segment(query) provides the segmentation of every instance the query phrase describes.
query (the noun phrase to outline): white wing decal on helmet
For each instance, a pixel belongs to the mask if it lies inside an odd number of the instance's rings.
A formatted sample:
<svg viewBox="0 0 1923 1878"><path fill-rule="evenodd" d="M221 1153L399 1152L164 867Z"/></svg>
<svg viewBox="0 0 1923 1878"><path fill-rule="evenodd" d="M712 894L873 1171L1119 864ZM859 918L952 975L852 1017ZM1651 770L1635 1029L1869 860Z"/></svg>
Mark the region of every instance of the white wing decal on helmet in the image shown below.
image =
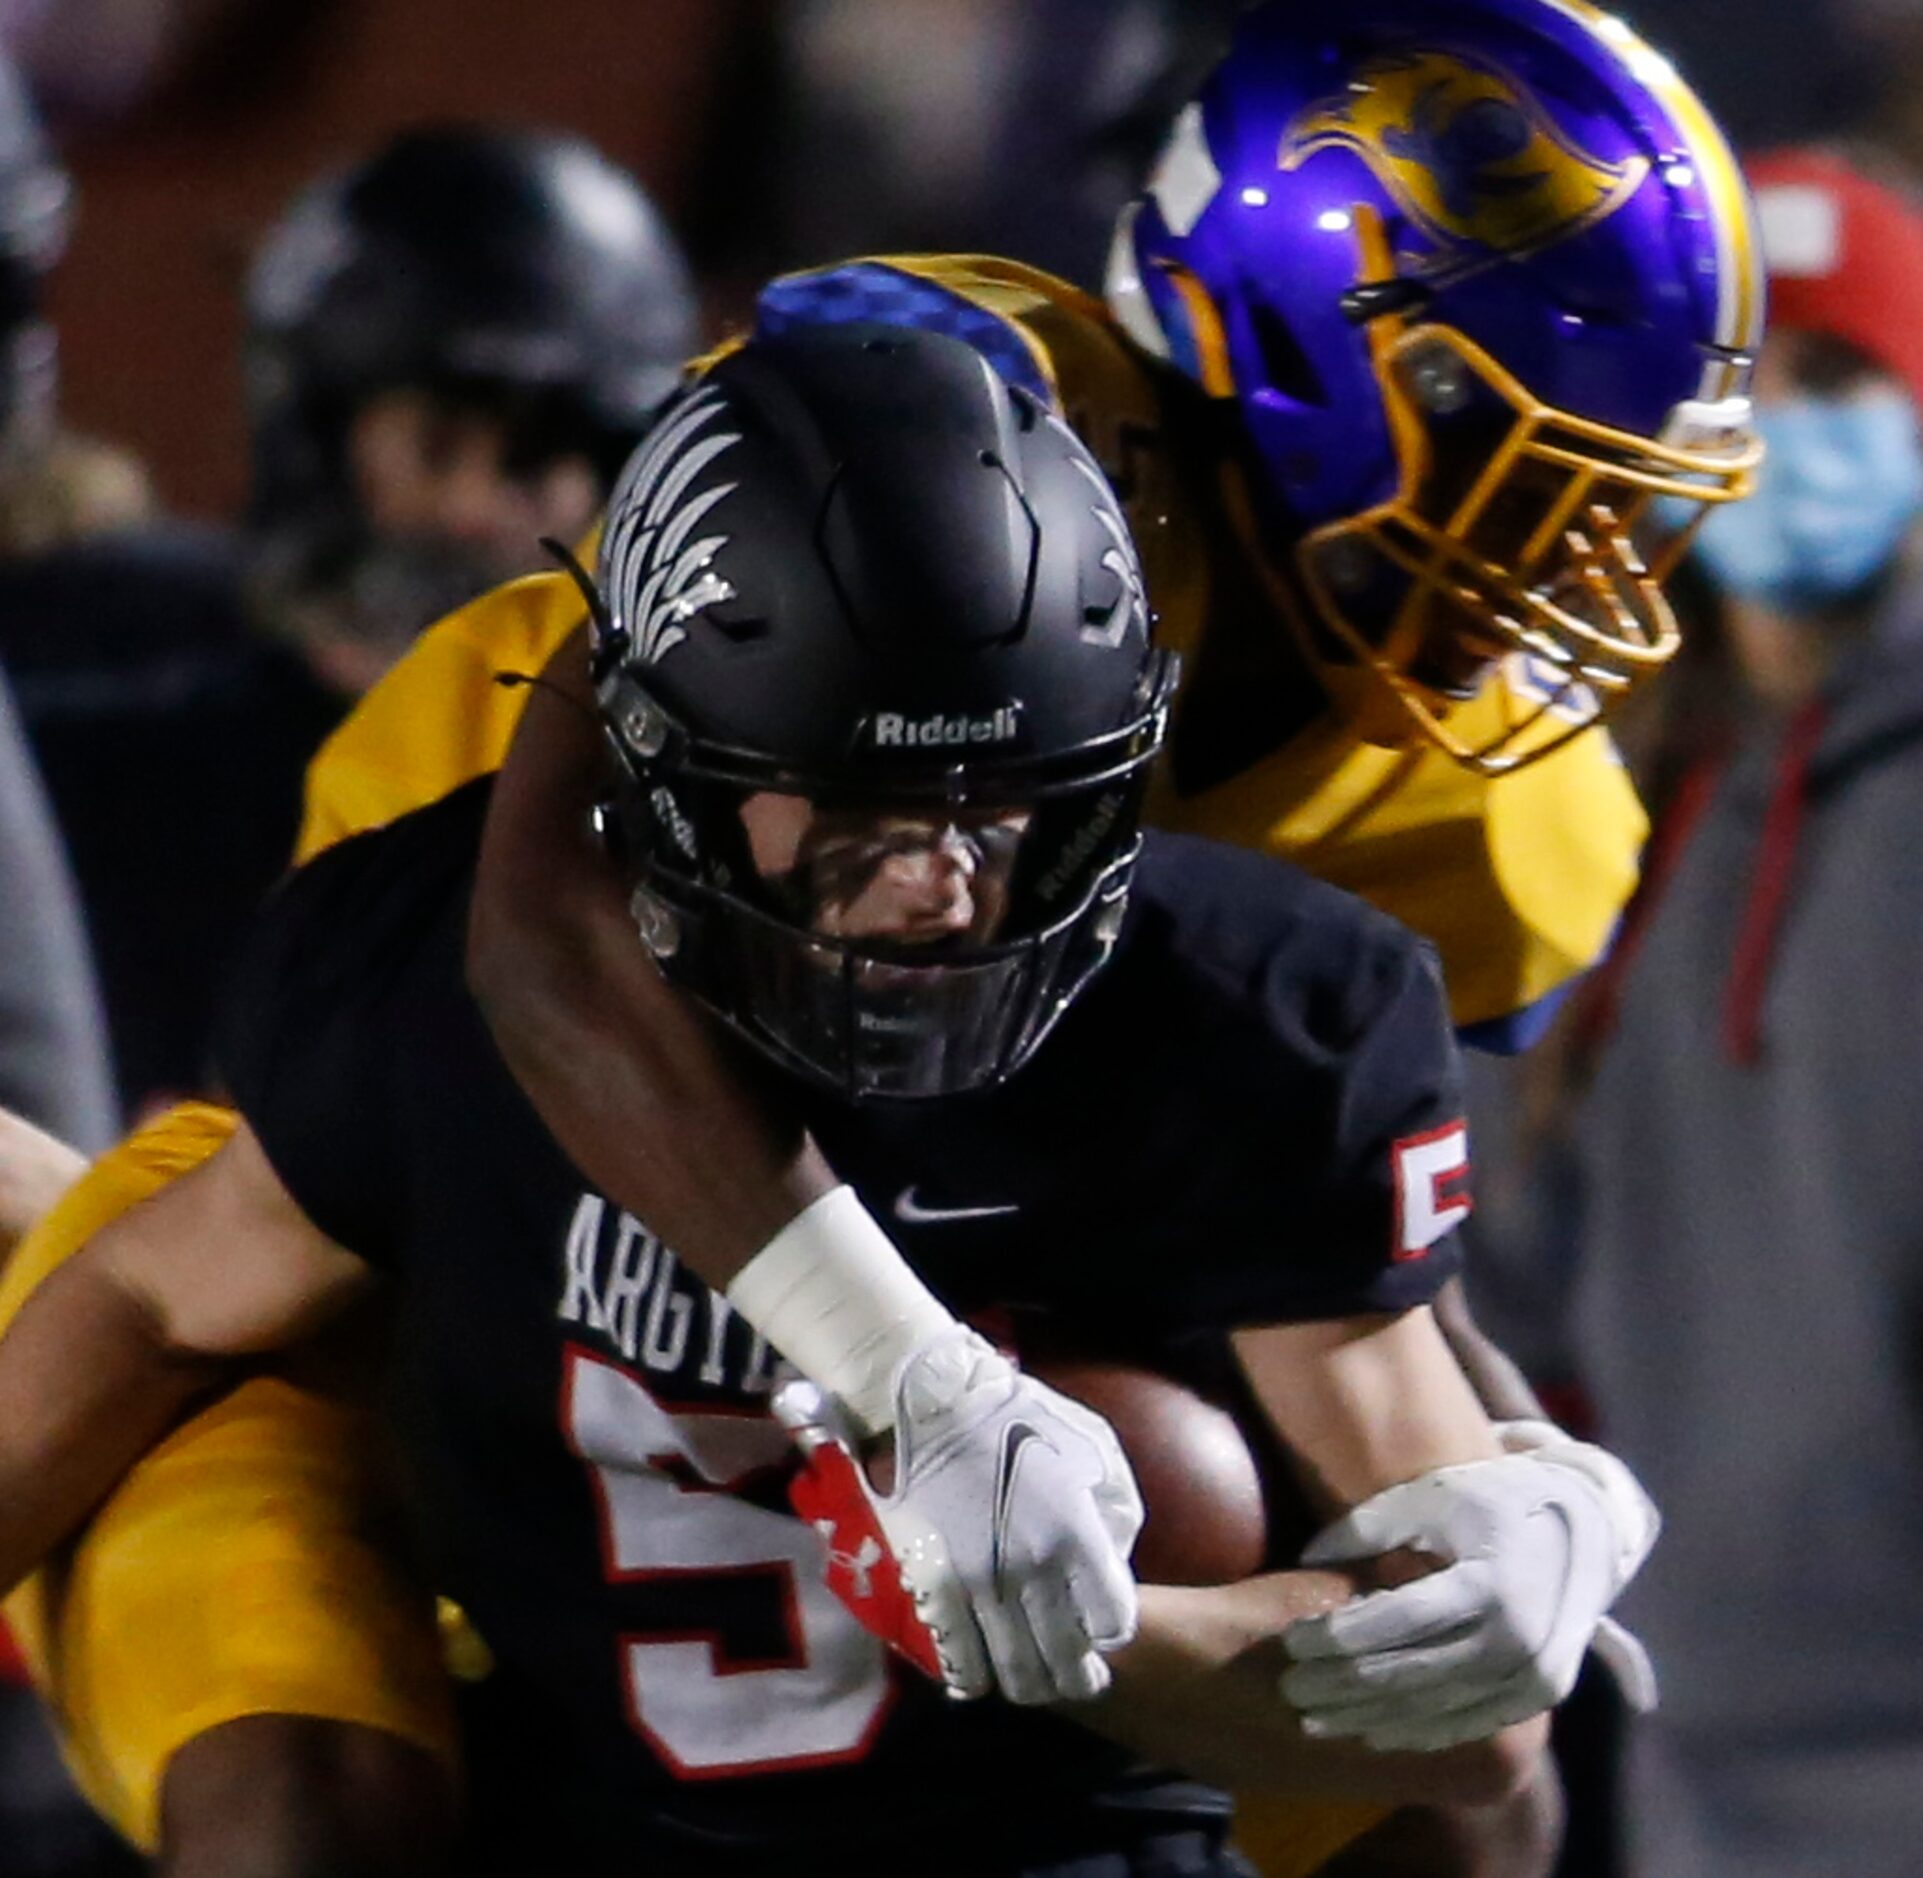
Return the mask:
<svg viewBox="0 0 1923 1878"><path fill-rule="evenodd" d="M687 489L712 462L741 440L738 431L700 436L727 405L718 389L699 390L648 439L626 469L610 503L602 582L615 621L629 630L633 659L652 665L686 638L685 623L706 607L734 597L736 589L711 566L730 536L717 532L689 541L700 521L739 486L734 482L715 485L687 498Z"/></svg>
<svg viewBox="0 0 1923 1878"><path fill-rule="evenodd" d="M1146 621L1147 607L1145 584L1133 543L1108 481L1079 451L1069 459L1096 492L1093 513L1114 544L1103 554L1100 565L1117 576L1121 591L1102 619L1085 623L1080 630L1082 641L1112 649L1120 645L1137 619Z"/></svg>

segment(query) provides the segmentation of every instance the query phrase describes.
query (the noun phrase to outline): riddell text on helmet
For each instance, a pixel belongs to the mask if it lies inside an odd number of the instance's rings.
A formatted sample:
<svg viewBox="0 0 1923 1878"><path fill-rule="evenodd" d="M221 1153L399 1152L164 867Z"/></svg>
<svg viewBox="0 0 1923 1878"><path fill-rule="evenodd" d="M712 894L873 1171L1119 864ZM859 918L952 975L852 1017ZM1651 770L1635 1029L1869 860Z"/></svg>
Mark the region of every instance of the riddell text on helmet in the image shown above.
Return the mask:
<svg viewBox="0 0 1923 1878"><path fill-rule="evenodd" d="M1020 706L1012 703L998 708L989 716L937 715L912 720L902 713L882 712L875 716L870 733L873 747L923 748L969 744L998 744L1012 741L1020 735Z"/></svg>

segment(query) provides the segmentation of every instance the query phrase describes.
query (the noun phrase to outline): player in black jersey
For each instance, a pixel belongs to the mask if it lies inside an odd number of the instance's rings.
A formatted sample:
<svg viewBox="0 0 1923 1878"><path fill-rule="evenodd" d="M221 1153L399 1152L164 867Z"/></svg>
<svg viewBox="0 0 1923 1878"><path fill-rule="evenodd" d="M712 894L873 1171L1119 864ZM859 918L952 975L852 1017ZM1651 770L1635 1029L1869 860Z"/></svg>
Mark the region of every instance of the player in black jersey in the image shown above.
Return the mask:
<svg viewBox="0 0 1923 1878"><path fill-rule="evenodd" d="M1133 1343L1223 1335L1327 1513L1410 1486L1489 1518L1457 1569L1505 1573L1536 1638L1607 1593L1565 1579L1607 1516L1593 1450L1504 1454L1425 1308L1450 1270L1465 1164L1450 1025L1427 950L1390 920L1278 863L1199 841L1137 836L1137 794L1168 692L1111 492L1072 435L953 340L842 328L748 346L669 410L618 490L602 555L597 677L617 765L607 824L636 880L636 919L672 978L771 1059L858 1195L894 1212L918 1276L947 1313L1021 1302ZM1462 1686L1463 1746L1401 1756L1390 1711L1358 1727L1376 1746L1306 1737L1282 1696L1280 1635L1319 1595L1297 1571L1179 1595L1074 1586L1114 1687L1075 1710L957 1703L894 1662L823 1584L824 1544L779 1498L786 1439L766 1411L777 1358L745 1318L567 1164L495 1053L462 975L468 902L488 782L310 862L269 907L238 990L227 1067L245 1123L214 1158L105 1230L38 1289L0 1345L0 1588L60 1540L192 1398L238 1363L380 1297L392 1312L391 1401L436 1582L465 1605L496 1657L469 1731L476 1871L802 1872L876 1858L930 1872L1236 1871L1219 1844L1223 1801L1185 1775L1386 1799L1495 1797L1532 1764L1542 1725L1499 1726ZM998 1414L1018 1384L993 1349L959 1332L936 1340L897 1378L898 1486L878 1503L944 1657L992 1647L1003 1679L1060 1677L1033 1636L974 1637L895 1514L961 1420ZM1088 1498L1125 1546L1138 1511L1102 1424L1030 1382L1024 1466L1058 1499Z"/></svg>

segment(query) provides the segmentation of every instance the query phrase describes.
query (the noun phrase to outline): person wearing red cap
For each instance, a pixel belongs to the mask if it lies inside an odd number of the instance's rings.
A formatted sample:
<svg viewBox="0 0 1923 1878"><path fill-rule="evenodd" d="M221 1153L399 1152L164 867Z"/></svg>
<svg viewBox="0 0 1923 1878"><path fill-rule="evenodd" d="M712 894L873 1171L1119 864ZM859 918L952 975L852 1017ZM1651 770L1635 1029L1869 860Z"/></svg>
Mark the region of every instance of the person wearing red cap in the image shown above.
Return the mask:
<svg viewBox="0 0 1923 1878"><path fill-rule="evenodd" d="M1575 1338L1607 1436L1665 1507L1665 1541L1624 1608L1663 1670L1664 1707L1636 1725L1626 1788L1636 1878L1911 1878L1923 1865L1923 1401L1917 1386L1923 1279L1923 978L1916 957L1923 926L1923 506L1923 210L1833 154L1792 150L1752 165L1775 315L1755 383L1768 456L1749 504L1710 519L1695 547L1726 627L1737 691L1728 746L1702 757L1669 809L1607 985L1594 1078L1573 1130L1582 1197Z"/></svg>
<svg viewBox="0 0 1923 1878"><path fill-rule="evenodd" d="M1726 602L1737 649L1769 695L1780 699L1809 686L1830 651L1874 610L1923 503L1923 216L1903 197L1829 152L1796 150L1763 157L1750 166L1768 263L1772 325L1753 386L1769 460L1751 500L1709 517L1696 540L1699 561Z"/></svg>

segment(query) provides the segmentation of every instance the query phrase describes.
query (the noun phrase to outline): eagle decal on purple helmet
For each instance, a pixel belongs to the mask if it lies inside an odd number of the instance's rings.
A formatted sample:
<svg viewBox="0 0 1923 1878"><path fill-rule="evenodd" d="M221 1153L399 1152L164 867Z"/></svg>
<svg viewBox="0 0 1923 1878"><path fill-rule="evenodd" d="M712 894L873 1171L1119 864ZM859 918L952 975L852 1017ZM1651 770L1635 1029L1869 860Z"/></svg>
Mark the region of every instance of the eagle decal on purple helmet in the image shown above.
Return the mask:
<svg viewBox="0 0 1923 1878"><path fill-rule="evenodd" d="M1540 99L1498 67L1448 50L1423 48L1378 55L1358 65L1344 90L1311 103L1287 124L1278 154L1278 167L1291 172L1316 152L1333 147L1354 151L1415 225L1442 250L1410 259L1412 268L1432 281L1459 278L1501 260L1534 253L1603 220L1631 199L1649 174L1649 160L1633 153L1614 163L1584 150L1554 122Z"/></svg>

